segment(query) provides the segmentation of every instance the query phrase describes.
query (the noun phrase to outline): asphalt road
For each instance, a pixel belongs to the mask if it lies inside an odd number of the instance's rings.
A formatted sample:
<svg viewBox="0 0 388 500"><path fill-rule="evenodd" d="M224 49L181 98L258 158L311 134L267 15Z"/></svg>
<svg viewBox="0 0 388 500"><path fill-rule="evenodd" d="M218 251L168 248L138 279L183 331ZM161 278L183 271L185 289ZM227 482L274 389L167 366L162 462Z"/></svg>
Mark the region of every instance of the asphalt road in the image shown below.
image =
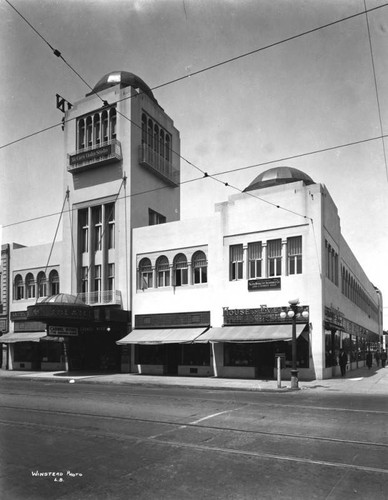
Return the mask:
<svg viewBox="0 0 388 500"><path fill-rule="evenodd" d="M386 396L304 392L274 393L169 387L147 387L17 380L1 380L0 415L1 457L1 500L76 500L129 499L133 500L194 499L302 499L372 499L388 499L388 402Z"/></svg>

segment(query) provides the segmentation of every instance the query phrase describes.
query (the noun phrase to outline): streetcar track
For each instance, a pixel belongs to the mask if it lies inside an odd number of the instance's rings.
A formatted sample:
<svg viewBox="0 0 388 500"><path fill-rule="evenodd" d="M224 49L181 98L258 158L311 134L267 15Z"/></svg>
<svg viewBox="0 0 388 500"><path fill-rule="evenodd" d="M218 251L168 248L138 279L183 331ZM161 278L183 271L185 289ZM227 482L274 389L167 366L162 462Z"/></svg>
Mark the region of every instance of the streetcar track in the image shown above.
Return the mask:
<svg viewBox="0 0 388 500"><path fill-rule="evenodd" d="M83 417L124 422L136 422L150 424L157 424L176 427L177 428L155 436L151 436L147 439L156 439L163 435L180 429L189 428L212 430L216 430L226 432L233 432L250 435L259 435L304 440L320 441L332 443L339 443L352 445L371 446L379 448L388 448L388 443L379 443L368 441L348 440L337 438L317 436L264 431L260 430L240 429L236 428L202 424L203 418L192 422L185 422L140 418L125 416L125 417L66 411L61 411L32 408L27 409L15 406L10 406L0 405L0 408L48 414L73 416L74 417ZM17 422L21 425L46 425L51 429L50 425L27 422ZM0 423L6 424L11 422L6 420L0 419ZM231 409L227 411L236 411L237 409ZM57 428L53 424L52 428Z"/></svg>
<svg viewBox="0 0 388 500"><path fill-rule="evenodd" d="M340 469L382 474L388 474L388 469L384 469L360 465L310 459L306 458L287 455L280 455L243 450L239 450L225 447L213 446L206 446L202 444L188 443L179 443L165 439L116 434L109 432L93 432L86 429L68 428L64 429L63 427L38 423L7 421L0 420L0 424L12 426L18 426L23 425L27 427L56 430L63 433L74 432L78 432L96 438L108 438L120 440L131 440L140 443L155 443L181 449L187 449L200 451L213 452L269 460L290 462L308 465L315 465L336 468ZM363 444L372 444L370 443L360 443ZM346 443L349 441L342 441Z"/></svg>

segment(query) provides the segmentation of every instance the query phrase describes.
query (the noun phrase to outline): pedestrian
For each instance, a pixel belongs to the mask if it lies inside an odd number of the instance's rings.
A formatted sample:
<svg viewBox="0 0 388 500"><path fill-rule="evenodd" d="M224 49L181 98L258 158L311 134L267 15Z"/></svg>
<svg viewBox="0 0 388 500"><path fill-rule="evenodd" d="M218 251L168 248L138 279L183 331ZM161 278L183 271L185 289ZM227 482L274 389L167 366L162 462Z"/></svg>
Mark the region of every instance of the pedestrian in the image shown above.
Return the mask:
<svg viewBox="0 0 388 500"><path fill-rule="evenodd" d="M384 368L385 368L386 363L387 359L387 354L385 350L383 349L380 356L381 361L383 369Z"/></svg>
<svg viewBox="0 0 388 500"><path fill-rule="evenodd" d="M345 376L346 372L346 368L348 360L348 358L346 352L342 349L340 349L339 359L339 363L341 371L341 376Z"/></svg>
<svg viewBox="0 0 388 500"><path fill-rule="evenodd" d="M366 355L366 364L369 370L372 366L372 364L373 360L371 351L368 351Z"/></svg>
<svg viewBox="0 0 388 500"><path fill-rule="evenodd" d="M380 355L378 351L376 350L374 357L376 362L377 367L379 367L380 361Z"/></svg>

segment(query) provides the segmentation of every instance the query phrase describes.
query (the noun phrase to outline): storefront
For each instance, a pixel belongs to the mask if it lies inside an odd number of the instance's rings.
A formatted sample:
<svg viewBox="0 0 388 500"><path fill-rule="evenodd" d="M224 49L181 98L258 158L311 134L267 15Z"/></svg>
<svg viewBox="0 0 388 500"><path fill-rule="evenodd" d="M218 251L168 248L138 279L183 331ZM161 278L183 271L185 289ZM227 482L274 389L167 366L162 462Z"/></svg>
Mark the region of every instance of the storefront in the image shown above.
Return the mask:
<svg viewBox="0 0 388 500"><path fill-rule="evenodd" d="M210 314L207 310L201 312L143 315L135 315L135 329L116 343L123 347L123 356L128 356L128 349L130 348L131 363L127 370L141 374L166 375L209 376L213 375L210 345L197 344L196 341L202 334L208 330L210 322Z"/></svg>

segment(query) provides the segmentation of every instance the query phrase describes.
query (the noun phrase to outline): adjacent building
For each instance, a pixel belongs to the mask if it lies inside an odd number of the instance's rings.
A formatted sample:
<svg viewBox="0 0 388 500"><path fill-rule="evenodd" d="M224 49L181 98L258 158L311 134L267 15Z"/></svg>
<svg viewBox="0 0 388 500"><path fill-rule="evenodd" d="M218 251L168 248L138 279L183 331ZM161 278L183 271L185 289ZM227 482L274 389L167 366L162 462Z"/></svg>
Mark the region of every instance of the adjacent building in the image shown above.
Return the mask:
<svg viewBox="0 0 388 500"><path fill-rule="evenodd" d="M295 319L297 360L300 378L327 378L339 374L338 354L341 347L348 353L349 369L364 365L366 349L377 347L382 340L382 296L367 277L341 234L340 220L337 209L326 188L295 168L279 167L262 172L244 191L216 205L212 216L180 221L180 138L172 120L159 105L148 86L134 74L118 71L104 76L89 95L74 104L66 113L64 130L66 155L63 184L62 242L37 248L5 244L2 249L0 324L2 328L3 366L9 369L106 370L141 373L254 378L271 378L275 375L276 359L281 358L283 376L289 376L292 358L292 320L287 315L290 300L298 298L298 313Z"/></svg>

